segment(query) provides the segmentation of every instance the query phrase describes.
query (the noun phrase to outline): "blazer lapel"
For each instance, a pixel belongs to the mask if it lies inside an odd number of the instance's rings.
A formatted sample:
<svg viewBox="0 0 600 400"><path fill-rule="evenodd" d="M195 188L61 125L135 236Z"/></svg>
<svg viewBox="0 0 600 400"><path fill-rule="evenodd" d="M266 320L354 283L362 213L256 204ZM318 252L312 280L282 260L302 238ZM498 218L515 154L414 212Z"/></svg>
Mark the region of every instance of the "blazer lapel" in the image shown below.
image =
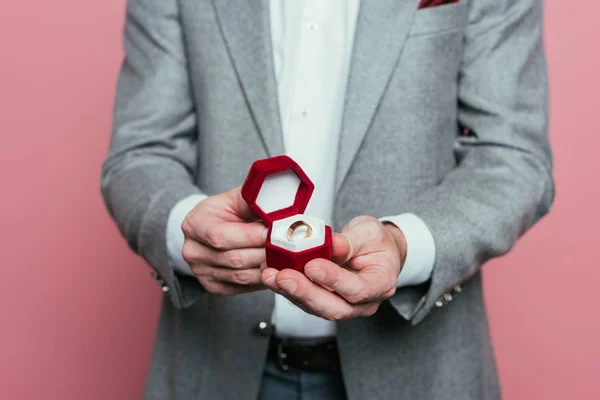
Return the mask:
<svg viewBox="0 0 600 400"><path fill-rule="evenodd" d="M278 98L274 72L270 31L269 4L268 0L212 0L220 27L236 72L265 148L270 157L283 153L283 140L278 105Z"/></svg>
<svg viewBox="0 0 600 400"><path fill-rule="evenodd" d="M357 22L354 45L341 133L336 181L336 191L340 189L366 134L401 53L418 7L420 0L363 0Z"/></svg>

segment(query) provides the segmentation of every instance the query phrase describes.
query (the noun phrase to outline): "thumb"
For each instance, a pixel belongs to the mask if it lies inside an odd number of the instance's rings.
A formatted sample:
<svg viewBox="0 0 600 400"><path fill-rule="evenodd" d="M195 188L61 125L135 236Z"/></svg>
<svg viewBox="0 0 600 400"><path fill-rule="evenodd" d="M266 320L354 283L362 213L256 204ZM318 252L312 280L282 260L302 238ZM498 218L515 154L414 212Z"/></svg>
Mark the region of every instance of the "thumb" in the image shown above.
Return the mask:
<svg viewBox="0 0 600 400"><path fill-rule="evenodd" d="M246 202L243 198L241 194L241 187L238 187L230 191L232 199L231 206L233 211L235 215L244 220L249 221L255 221L259 219L258 217Z"/></svg>
<svg viewBox="0 0 600 400"><path fill-rule="evenodd" d="M338 264L343 264L349 260L354 256L355 248L352 244L351 240L347 236L343 234L334 233L332 239L332 261Z"/></svg>

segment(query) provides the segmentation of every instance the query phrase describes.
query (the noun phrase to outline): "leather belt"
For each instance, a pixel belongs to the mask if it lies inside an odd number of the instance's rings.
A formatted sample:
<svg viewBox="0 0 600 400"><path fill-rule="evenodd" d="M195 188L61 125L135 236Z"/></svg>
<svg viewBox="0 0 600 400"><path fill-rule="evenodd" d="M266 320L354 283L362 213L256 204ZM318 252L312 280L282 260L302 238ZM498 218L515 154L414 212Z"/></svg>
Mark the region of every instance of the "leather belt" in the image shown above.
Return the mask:
<svg viewBox="0 0 600 400"><path fill-rule="evenodd" d="M340 370L340 363L336 339L314 340L285 340L272 336L269 345L268 359L275 362L278 367L283 371L324 372L332 372Z"/></svg>

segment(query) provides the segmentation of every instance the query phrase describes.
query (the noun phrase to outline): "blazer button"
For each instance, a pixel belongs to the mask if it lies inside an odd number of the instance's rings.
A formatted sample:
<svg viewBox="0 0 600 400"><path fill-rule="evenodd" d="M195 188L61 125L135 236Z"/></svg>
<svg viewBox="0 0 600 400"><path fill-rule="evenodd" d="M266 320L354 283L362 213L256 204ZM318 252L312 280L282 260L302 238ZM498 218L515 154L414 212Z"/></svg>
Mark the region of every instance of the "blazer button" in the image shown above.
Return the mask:
<svg viewBox="0 0 600 400"><path fill-rule="evenodd" d="M274 328L272 324L269 323L264 321L260 321L255 327L255 331L262 336L266 336L270 337L274 332Z"/></svg>
<svg viewBox="0 0 600 400"><path fill-rule="evenodd" d="M161 287L162 292L166 293L170 291L170 288L167 286L165 285Z"/></svg>

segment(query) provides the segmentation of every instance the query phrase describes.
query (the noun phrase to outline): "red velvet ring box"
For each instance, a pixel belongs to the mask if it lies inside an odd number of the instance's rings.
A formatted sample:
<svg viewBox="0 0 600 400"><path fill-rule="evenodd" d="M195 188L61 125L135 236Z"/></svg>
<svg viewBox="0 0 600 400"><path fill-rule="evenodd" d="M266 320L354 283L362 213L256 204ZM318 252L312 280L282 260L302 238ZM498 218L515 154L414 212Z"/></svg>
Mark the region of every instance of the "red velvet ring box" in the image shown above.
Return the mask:
<svg viewBox="0 0 600 400"><path fill-rule="evenodd" d="M253 163L241 189L241 195L251 208L269 228L265 247L266 251L266 262L269 267L280 270L288 268L303 272L305 264L316 258L331 259L332 249L332 230L320 219L302 214L307 207L315 186L297 163L288 156L283 155L257 161ZM309 237L294 234L291 242L288 237L288 228L297 221L303 221L311 226L313 234Z"/></svg>

